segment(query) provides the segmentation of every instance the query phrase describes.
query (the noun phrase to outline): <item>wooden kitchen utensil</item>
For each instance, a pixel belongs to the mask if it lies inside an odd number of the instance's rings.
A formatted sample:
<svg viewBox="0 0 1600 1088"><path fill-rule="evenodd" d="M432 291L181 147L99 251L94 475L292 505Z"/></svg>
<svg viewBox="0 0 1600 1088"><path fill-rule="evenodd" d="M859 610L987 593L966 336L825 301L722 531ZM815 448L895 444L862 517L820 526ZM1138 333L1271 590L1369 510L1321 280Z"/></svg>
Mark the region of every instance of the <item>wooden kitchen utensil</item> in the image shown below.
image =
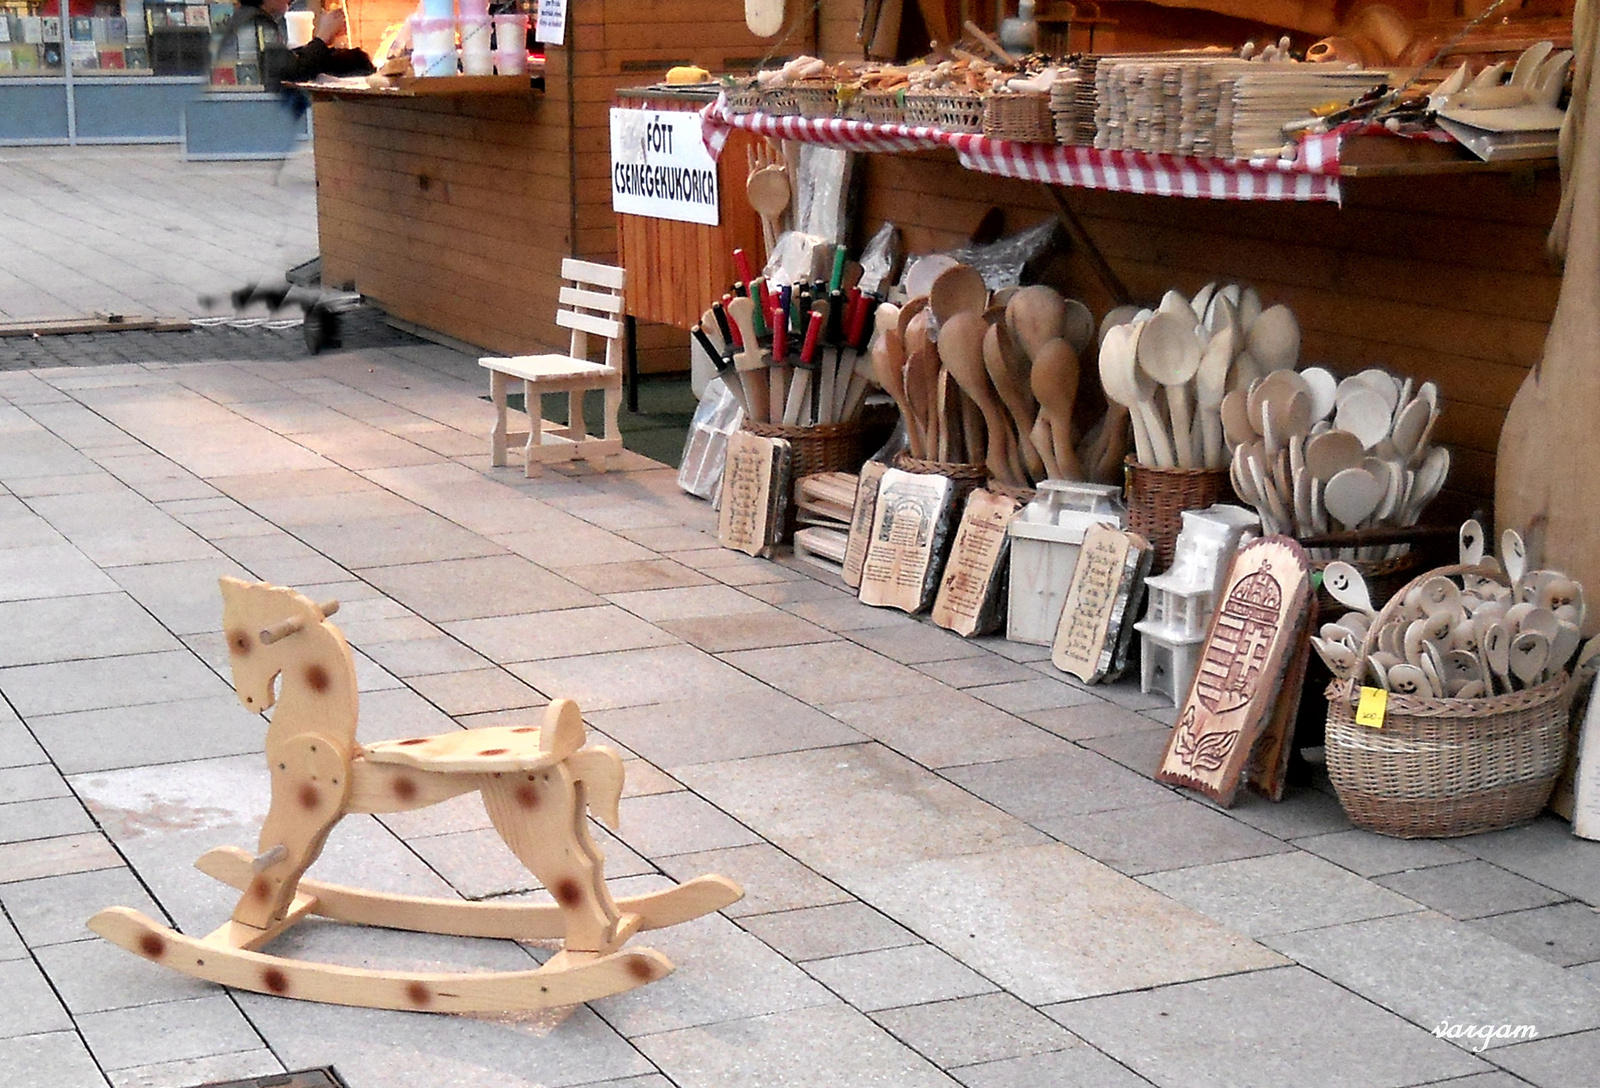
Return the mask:
<svg viewBox="0 0 1600 1088"><path fill-rule="evenodd" d="M1158 313L1145 324L1138 340L1137 356L1140 369L1165 388L1172 428L1173 446L1177 467L1188 469L1196 467L1191 429L1191 413L1189 397L1189 382L1194 379L1201 362L1201 346L1193 333L1192 313L1184 303L1182 315L1175 311Z"/></svg>
<svg viewBox="0 0 1600 1088"><path fill-rule="evenodd" d="M1064 339L1054 339L1041 346L1034 360L1031 378L1033 391L1041 406L1042 416L1047 422L1058 478L1076 480L1084 478L1072 440L1072 421L1079 380L1079 365L1076 355Z"/></svg>
<svg viewBox="0 0 1600 1088"><path fill-rule="evenodd" d="M1008 437L1015 433L1015 425L998 399L990 383L983 359L983 342L989 329L980 312L959 310L942 323L938 345L940 361L982 414L986 430L986 450L984 460L992 477L1009 486L1025 488L1026 482L1015 462L1015 449Z"/></svg>

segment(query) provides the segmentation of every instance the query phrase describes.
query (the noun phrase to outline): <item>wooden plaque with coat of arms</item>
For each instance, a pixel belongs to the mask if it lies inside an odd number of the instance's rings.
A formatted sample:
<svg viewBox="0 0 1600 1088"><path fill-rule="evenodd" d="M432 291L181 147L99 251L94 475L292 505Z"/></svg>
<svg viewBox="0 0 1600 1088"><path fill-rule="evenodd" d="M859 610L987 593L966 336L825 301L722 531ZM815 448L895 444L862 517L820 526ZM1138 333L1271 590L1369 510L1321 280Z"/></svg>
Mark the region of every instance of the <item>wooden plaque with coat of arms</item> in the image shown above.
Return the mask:
<svg viewBox="0 0 1600 1088"><path fill-rule="evenodd" d="M1242 549L1234 559L1211 622L1196 673L1156 777L1160 781L1193 787L1226 807L1231 805L1256 742L1272 713L1280 692L1298 632L1303 628L1311 594L1308 559L1298 543L1282 536L1262 539Z"/></svg>

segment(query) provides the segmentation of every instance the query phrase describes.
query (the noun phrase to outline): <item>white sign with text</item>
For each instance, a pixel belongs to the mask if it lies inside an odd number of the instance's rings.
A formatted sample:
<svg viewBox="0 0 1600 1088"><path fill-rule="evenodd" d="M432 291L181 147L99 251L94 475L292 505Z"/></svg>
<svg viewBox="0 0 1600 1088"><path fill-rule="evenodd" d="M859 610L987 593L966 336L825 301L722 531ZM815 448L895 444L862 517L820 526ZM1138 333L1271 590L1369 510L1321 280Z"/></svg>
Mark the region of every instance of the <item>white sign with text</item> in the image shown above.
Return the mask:
<svg viewBox="0 0 1600 1088"><path fill-rule="evenodd" d="M696 112L663 111L616 108L611 109L612 204L615 212L715 226L720 222L717 166L702 140L702 117Z"/></svg>
<svg viewBox="0 0 1600 1088"><path fill-rule="evenodd" d="M564 44L568 4L568 0L539 0L536 21L535 41L543 43L558 45Z"/></svg>

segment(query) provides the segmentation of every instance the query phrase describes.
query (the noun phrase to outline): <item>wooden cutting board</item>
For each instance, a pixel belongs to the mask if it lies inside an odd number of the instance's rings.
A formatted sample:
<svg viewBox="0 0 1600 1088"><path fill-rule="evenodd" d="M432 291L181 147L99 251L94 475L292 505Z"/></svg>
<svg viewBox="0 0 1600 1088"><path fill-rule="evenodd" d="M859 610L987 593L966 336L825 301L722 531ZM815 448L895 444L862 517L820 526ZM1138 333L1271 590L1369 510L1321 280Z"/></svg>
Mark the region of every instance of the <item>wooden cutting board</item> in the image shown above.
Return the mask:
<svg viewBox="0 0 1600 1088"><path fill-rule="evenodd" d="M765 438L739 430L729 435L720 501L717 541L723 546L753 556L769 555L780 532L787 502L787 475L790 453L788 440Z"/></svg>
<svg viewBox="0 0 1600 1088"><path fill-rule="evenodd" d="M1567 253L1564 274L1542 361L1528 374L1513 401L1500 436L1496 466L1495 529L1520 531L1539 566L1567 571L1592 593L1600 584L1600 470L1600 434L1595 425L1595 409L1600 403L1600 366L1595 366L1595 345L1600 343L1600 80L1591 76L1584 101L1571 104L1568 123L1575 122L1573 151L1563 205L1571 204L1570 224L1564 232L1559 221L1554 242L1564 235ZM1600 608L1592 610L1583 633L1588 637L1600 629ZM1589 5L1590 24L1600 20L1600 5ZM1595 64L1592 58L1579 58L1579 66Z"/></svg>
<svg viewBox="0 0 1600 1088"><path fill-rule="evenodd" d="M1235 556L1203 644L1199 665L1156 776L1159 781L1193 787L1226 807L1231 806L1256 742L1277 706L1294 650L1295 629L1303 624L1311 593L1309 562L1303 549L1288 537L1276 536L1253 542Z"/></svg>
<svg viewBox="0 0 1600 1088"><path fill-rule="evenodd" d="M869 461L863 465L858 475L853 511L841 576L847 586L857 590L861 584L862 570L871 536L880 483L888 467L880 462Z"/></svg>
<svg viewBox="0 0 1600 1088"><path fill-rule="evenodd" d="M988 633L999 627L1002 573L1009 548L1008 525L1021 512L1022 504L1015 499L979 488L969 495L959 522L931 614L934 623L965 637Z"/></svg>
<svg viewBox="0 0 1600 1088"><path fill-rule="evenodd" d="M1154 551L1144 536L1105 526L1092 526L1085 534L1052 647L1052 664L1090 684L1114 677L1120 672L1144 580L1149 570Z"/></svg>
<svg viewBox="0 0 1600 1088"><path fill-rule="evenodd" d="M945 542L949 534L954 487L949 477L888 469L881 482L858 597L863 603L917 613L928 607L936 589Z"/></svg>
<svg viewBox="0 0 1600 1088"><path fill-rule="evenodd" d="M1293 634L1290 661L1271 717L1254 747L1247 779L1252 789L1272 801L1281 801L1286 787L1288 767L1293 748L1295 728L1304 691L1311 650L1310 636L1318 629L1318 603L1314 592Z"/></svg>

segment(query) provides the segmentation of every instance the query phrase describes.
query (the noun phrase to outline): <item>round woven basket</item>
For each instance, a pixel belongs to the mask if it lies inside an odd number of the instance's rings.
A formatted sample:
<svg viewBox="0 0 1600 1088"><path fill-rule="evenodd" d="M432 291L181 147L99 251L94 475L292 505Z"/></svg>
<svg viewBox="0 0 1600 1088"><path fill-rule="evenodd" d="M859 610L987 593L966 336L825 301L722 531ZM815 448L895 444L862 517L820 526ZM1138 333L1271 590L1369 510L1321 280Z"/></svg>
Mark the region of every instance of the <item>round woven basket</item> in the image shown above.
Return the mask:
<svg viewBox="0 0 1600 1088"><path fill-rule="evenodd" d="M1399 838L1456 837L1501 829L1536 816L1547 803L1564 764L1568 741L1568 720L1577 685L1564 671L1536 688L1475 699L1449 699L1390 694L1381 729L1355 723L1360 685L1354 680L1337 680L1329 687L1325 748L1329 778L1352 822L1371 831ZM1370 640L1412 588L1430 577L1456 575L1469 570L1481 577L1501 577L1486 567L1447 566L1420 574L1390 598L1370 627ZM1373 647L1362 646L1362 661Z"/></svg>
<svg viewBox="0 0 1600 1088"><path fill-rule="evenodd" d="M795 490L801 477L818 473L839 471L856 472L864 459L861 442L863 429L859 420L841 423L800 426L745 420L741 425L742 430L761 437L785 439L790 443L792 470L790 476L787 510L783 538L788 539L792 534L796 515Z"/></svg>
<svg viewBox="0 0 1600 1088"><path fill-rule="evenodd" d="M988 481L987 467L983 464L932 461L914 458L903 452L894 459L894 467L906 472L946 476L953 482L954 507L958 512L971 492L986 485Z"/></svg>
<svg viewBox="0 0 1600 1088"><path fill-rule="evenodd" d="M1152 573L1159 573L1171 565L1177 537L1182 527L1181 513L1186 510L1203 509L1217 503L1235 501L1227 469L1203 469L1157 468L1140 464L1130 457L1126 463L1126 486L1129 528L1149 541L1155 551Z"/></svg>

